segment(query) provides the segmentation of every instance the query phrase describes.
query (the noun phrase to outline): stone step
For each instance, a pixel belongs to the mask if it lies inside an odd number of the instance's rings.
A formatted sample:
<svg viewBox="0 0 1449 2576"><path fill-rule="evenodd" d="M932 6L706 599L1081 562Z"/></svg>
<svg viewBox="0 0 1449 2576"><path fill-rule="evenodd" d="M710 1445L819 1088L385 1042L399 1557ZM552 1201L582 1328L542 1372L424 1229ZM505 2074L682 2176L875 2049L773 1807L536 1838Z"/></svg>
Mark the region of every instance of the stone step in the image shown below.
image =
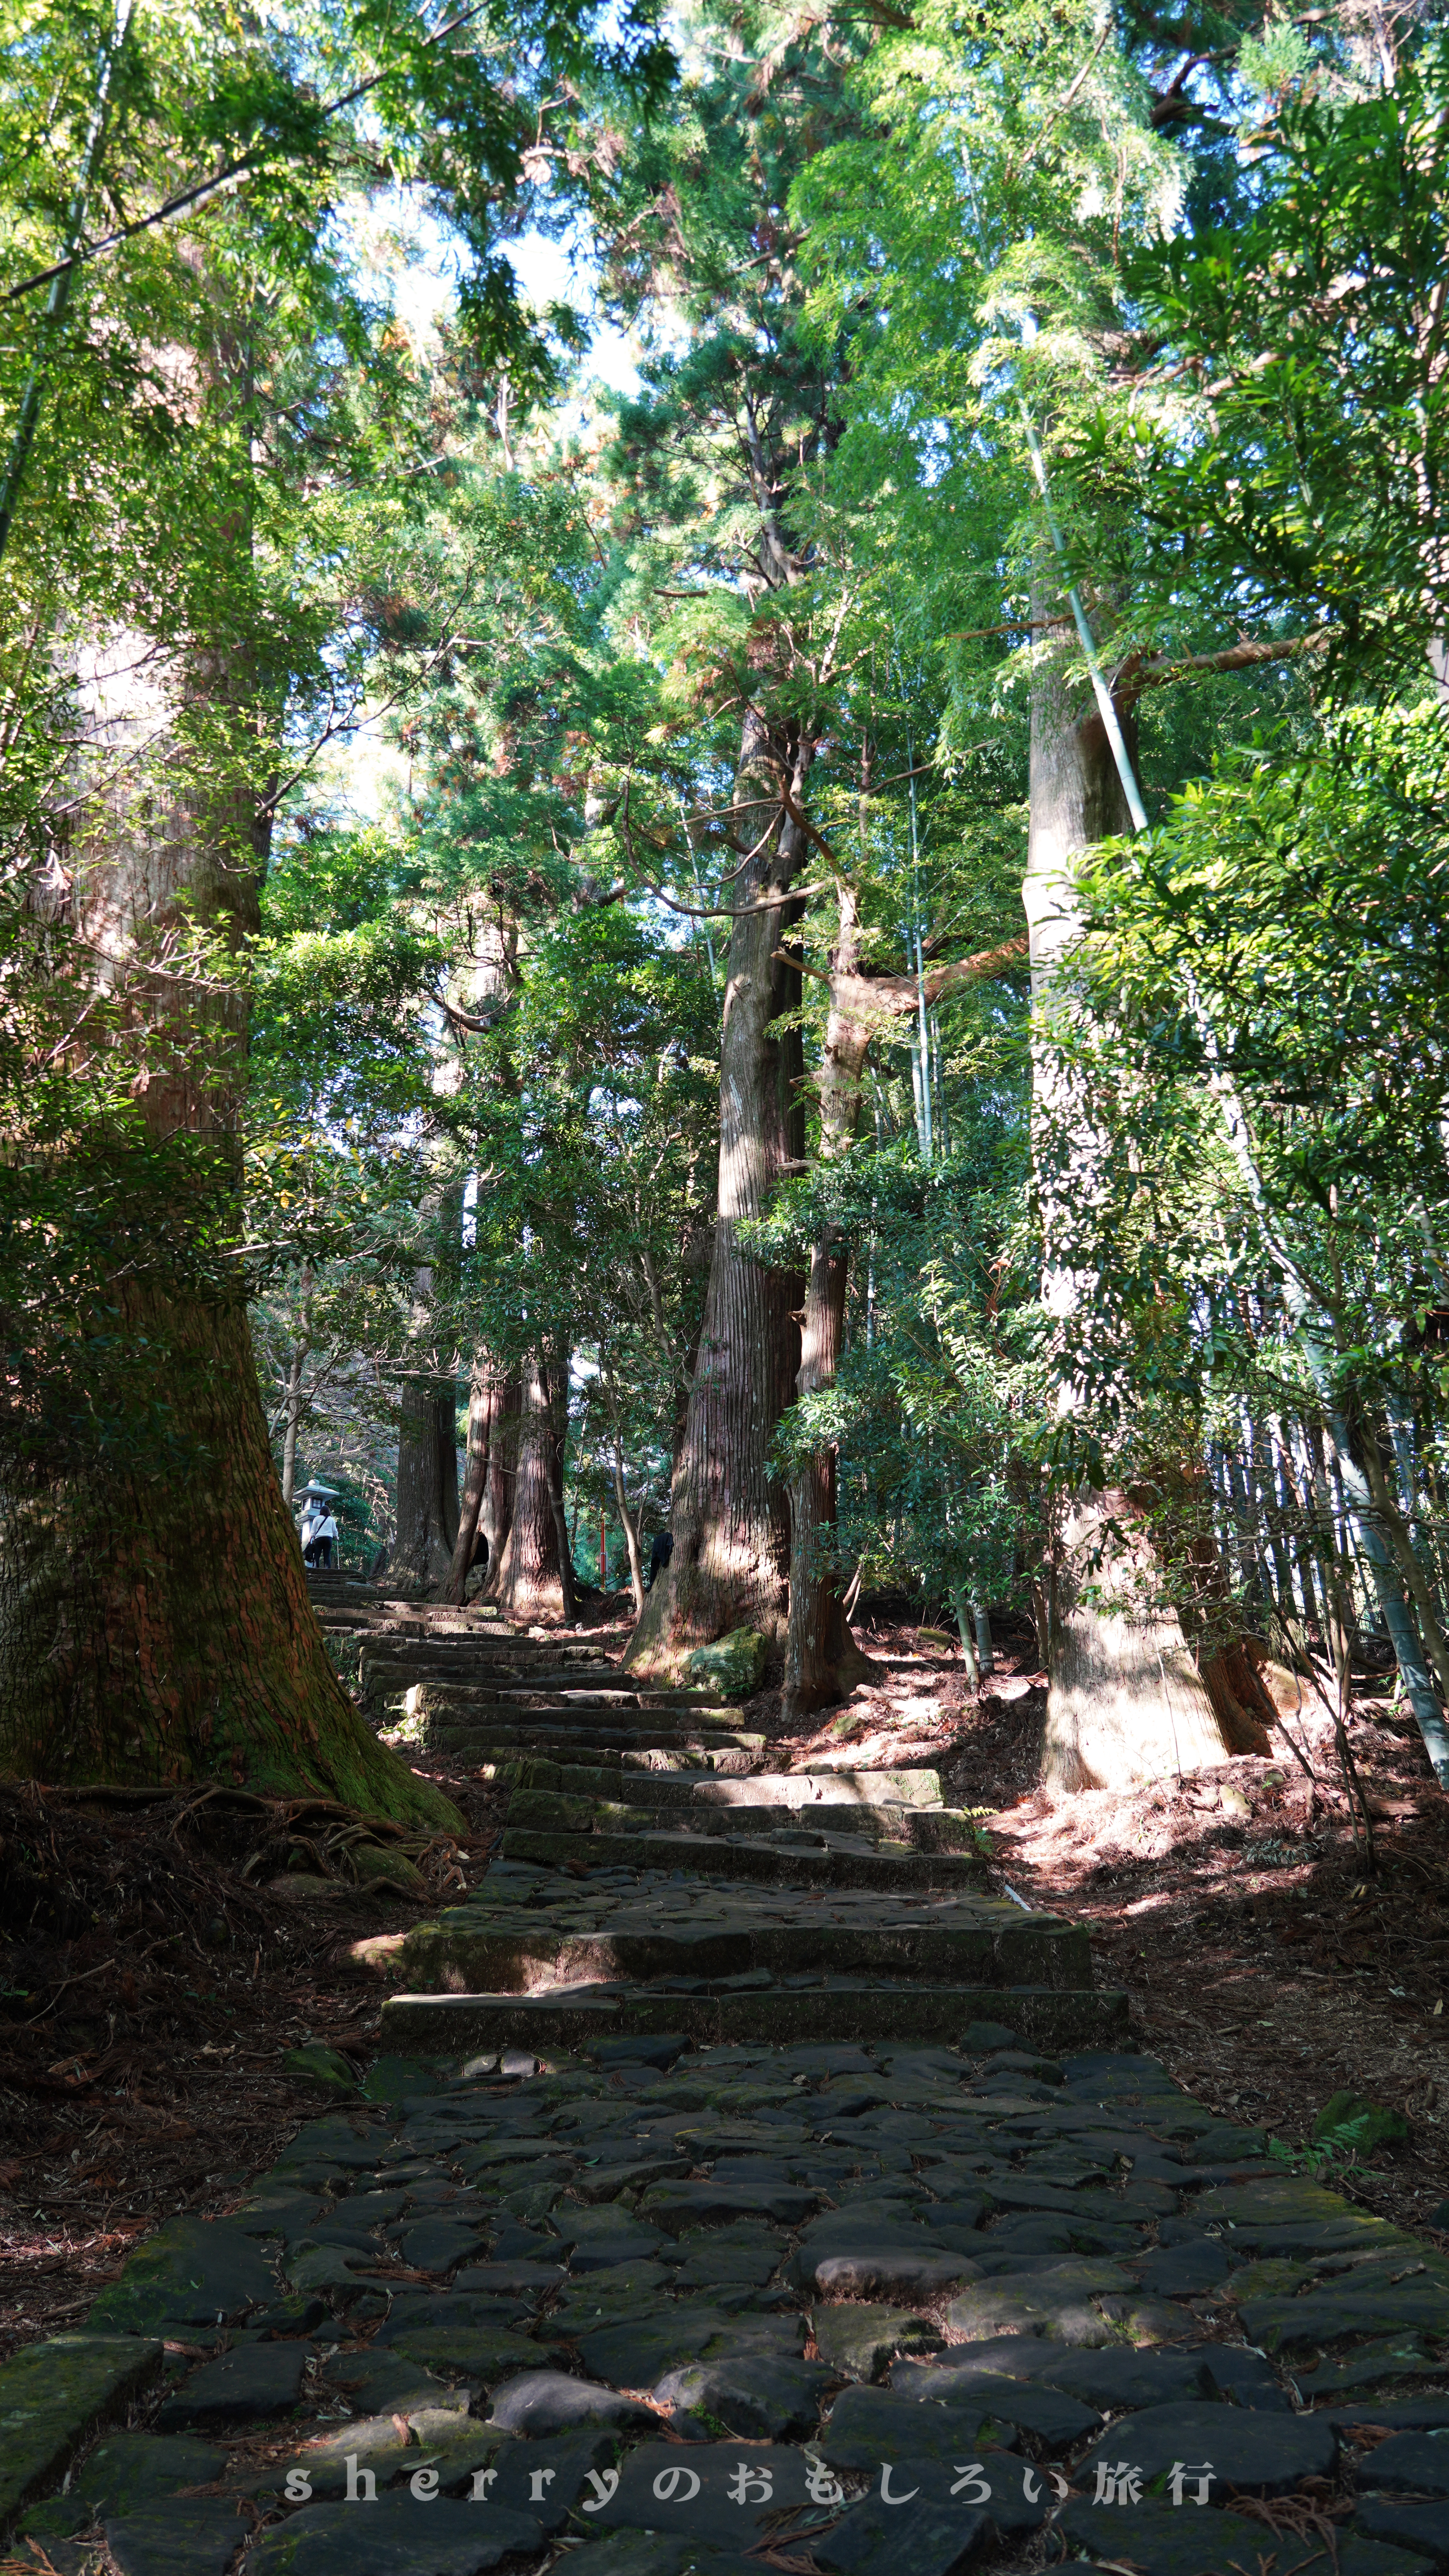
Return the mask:
<svg viewBox="0 0 1449 2576"><path fill-rule="evenodd" d="M882 1899L877 1921L840 1922L804 1908L793 1922L753 1919L743 1911L678 1926L661 1924L647 1904L622 1905L596 1930L571 1929L543 1914L522 1921L454 1908L436 1925L418 1925L388 1961L388 1976L418 1992L535 1992L552 1985L613 1980L675 1978L713 1980L764 1971L777 1978L823 1973L849 1977L1077 1990L1092 1984L1086 1930L1049 1915L1024 1915L1012 1908L952 1905L915 1920L891 1921Z"/></svg>
<svg viewBox="0 0 1449 2576"><path fill-rule="evenodd" d="M697 1767L675 1759L670 1748L659 1748L660 1760L581 1750L568 1761L521 1757L516 1764L515 1788L558 1792L567 1797L617 1800L625 1790L629 1806L674 1809L715 1805L754 1809L767 1806L815 1817L821 1789L818 1775L770 1774L749 1769L744 1748L707 1754ZM887 1803L934 1812L942 1807L936 1774L875 1775L884 1782L896 1777L927 1782L934 1793L913 1797L862 1794L859 1804L871 1808Z"/></svg>
<svg viewBox="0 0 1449 2576"><path fill-rule="evenodd" d="M811 1821L822 1811L887 1806L933 1811L943 1808L939 1773L922 1770L819 1774L756 1772L749 1775L702 1778L680 1771L662 1771L629 1781L629 1804L636 1806L691 1806L770 1807L804 1811ZM611 1787L606 1769L561 1768L558 1786L566 1794L609 1797ZM530 1788L550 1785L530 1781Z"/></svg>
<svg viewBox="0 0 1449 2576"><path fill-rule="evenodd" d="M519 1651L515 1643L501 1643L487 1656L469 1650L468 1657L447 1661L433 1653L388 1651L381 1653L371 1641L363 1646L361 1661L365 1685L375 1691L393 1693L416 1687L471 1699L491 1691L550 1693L559 1690L610 1690L610 1683L592 1667L560 1665L555 1656L536 1660Z"/></svg>
<svg viewBox="0 0 1449 2576"><path fill-rule="evenodd" d="M644 1718L635 1724L601 1723L596 1729L564 1715L527 1726L504 1722L461 1730L437 1728L432 1721L396 1721L423 1728L422 1741L460 1759L535 1757L553 1764L581 1764L611 1774L626 1757L657 1757L637 1760L634 1767L661 1771L671 1768L741 1772L741 1762L723 1760L731 1754L746 1757L742 1767L752 1771L767 1757L764 1737L744 1730L663 1726Z"/></svg>
<svg viewBox="0 0 1449 2576"><path fill-rule="evenodd" d="M766 1739L761 1735L734 1729L663 1727L644 1718L636 1725L609 1723L585 1730L572 1715L565 1712L530 1724L499 1722L474 1729L437 1729L425 1719L425 1742L466 1760L528 1757L536 1747L539 1758L554 1764L576 1761L608 1768L628 1755L696 1755L702 1768L732 1753L748 1756L752 1762L763 1757ZM657 1766L646 1760L643 1767L666 1767L663 1758Z"/></svg>
<svg viewBox="0 0 1449 2576"><path fill-rule="evenodd" d="M748 1741L763 1746L766 1740L760 1731L741 1728L722 1715L633 1707L591 1708L560 1700L535 1708L506 1701L469 1713L424 1708L420 1713L443 1741L475 1739L483 1734L529 1741L547 1731L557 1734L566 1731L585 1741L611 1742L650 1737L657 1740Z"/></svg>
<svg viewBox="0 0 1449 2576"><path fill-rule="evenodd" d="M758 1804L716 1804L709 1793L715 1784L700 1784L663 1811L670 1830L692 1837L779 1835L839 1836L927 1851L970 1851L976 1849L976 1827L966 1812L947 1808L846 1802L819 1802L806 1807L792 1801L762 1799ZM658 1805L569 1796L550 1790L515 1790L508 1814L508 1828L562 1832L581 1837L649 1832L663 1821ZM762 1777L760 1783L767 1791L779 1784Z"/></svg>
<svg viewBox="0 0 1449 2576"><path fill-rule="evenodd" d="M496 1742L459 1744L443 1739L438 1749L465 1760L471 1768L520 1788L607 1793L627 1780L632 1794L634 1782L666 1774L688 1778L747 1777L760 1757L759 1741L708 1743L684 1739L665 1745L647 1738L639 1744L595 1744L581 1739L527 1739L549 1742L548 1755L529 1753L521 1743Z"/></svg>
<svg viewBox="0 0 1449 2576"><path fill-rule="evenodd" d="M389 1631L378 1637L368 1657L379 1666L408 1671L415 1678L464 1676L476 1669L485 1678L505 1663L555 1677L568 1687L595 1686L605 1690L635 1690L644 1686L624 1679L614 1665L600 1662L594 1649L555 1641L531 1640L511 1631L495 1635L469 1635L455 1640L441 1634L414 1639Z"/></svg>
<svg viewBox="0 0 1449 2576"><path fill-rule="evenodd" d="M901 1846L873 1847L862 1837L755 1838L743 1835L692 1835L660 1830L574 1834L506 1824L502 1839L503 1858L584 1874L603 1870L681 1872L814 1887L851 1887L882 1890L943 1888L981 1884L984 1862L976 1852L924 1851Z"/></svg>
<svg viewBox="0 0 1449 2576"><path fill-rule="evenodd" d="M585 1712L654 1711L662 1716L728 1724L738 1719L739 1711L729 1703L704 1695L601 1692L592 1676L578 1686L571 1685L568 1676L533 1672L510 1661L501 1663L486 1677L464 1683L419 1673L409 1661L392 1668L381 1668L364 1645L360 1659L360 1685L373 1702L410 1701L413 1709L466 1721L499 1710L542 1710L566 1706Z"/></svg>
<svg viewBox="0 0 1449 2576"><path fill-rule="evenodd" d="M974 2021L1002 2022L1043 2049L1122 2047L1126 2042L1129 2001L1121 1991L879 1982L842 1981L796 1987L774 1986L713 1993L575 1988L539 1994L401 1994L383 2003L381 2047L405 2056L457 2061L475 2051L519 2048L540 2055L588 2047L609 2036L679 2034L695 2044L908 2041L953 2045Z"/></svg>
<svg viewBox="0 0 1449 2576"><path fill-rule="evenodd" d="M514 1716L564 1714L587 1718L646 1714L677 1722L731 1725L739 1714L730 1704L686 1695L541 1688L522 1681L515 1685L491 1683L487 1690L465 1691L426 1682L409 1684L405 1694L413 1713L435 1713L440 1723L471 1723L494 1713Z"/></svg>

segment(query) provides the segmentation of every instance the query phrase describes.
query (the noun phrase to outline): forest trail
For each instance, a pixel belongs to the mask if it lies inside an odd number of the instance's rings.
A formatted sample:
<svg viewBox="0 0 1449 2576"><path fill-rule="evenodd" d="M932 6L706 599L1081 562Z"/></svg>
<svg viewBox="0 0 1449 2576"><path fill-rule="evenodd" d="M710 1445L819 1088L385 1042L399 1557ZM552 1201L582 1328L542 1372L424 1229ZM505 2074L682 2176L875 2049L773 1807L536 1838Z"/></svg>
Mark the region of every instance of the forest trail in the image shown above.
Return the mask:
<svg viewBox="0 0 1449 2576"><path fill-rule="evenodd" d="M516 1634L475 1614L413 1611L324 1578L313 1589L374 1719L510 1801L486 1871L459 1907L353 1944L358 1967L388 1980L380 2051L359 2086L337 2059L335 2097L216 2220L178 2215L143 2243L66 2344L31 2344L0 2372L11 2442L0 2505L58 2573L420 2576L567 2565L571 2576L714 2576L1027 2568L1063 2551L1164 2576L1200 2576L1281 2553L1339 2576L1418 2576L1443 2561L1449 2418L1449 2256L1273 2158L1265 2136L1198 2103L1134 2042L1123 1995L1094 1984L1084 1928L999 1895L966 1813L945 1803L935 1767L768 1771L765 1735L697 1695L629 1688L586 1638Z"/></svg>

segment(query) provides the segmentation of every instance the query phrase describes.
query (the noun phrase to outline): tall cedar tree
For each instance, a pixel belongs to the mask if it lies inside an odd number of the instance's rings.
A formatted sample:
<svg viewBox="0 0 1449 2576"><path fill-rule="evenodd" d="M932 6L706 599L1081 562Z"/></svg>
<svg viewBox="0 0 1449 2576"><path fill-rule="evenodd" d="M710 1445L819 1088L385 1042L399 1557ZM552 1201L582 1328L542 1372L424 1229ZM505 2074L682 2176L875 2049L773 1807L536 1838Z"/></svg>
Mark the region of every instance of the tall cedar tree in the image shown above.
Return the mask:
<svg viewBox="0 0 1449 2576"><path fill-rule="evenodd" d="M386 437L353 453L340 415L337 354L386 374L386 339L337 269L338 206L376 178L378 135L470 255L462 305L483 338L517 329L497 243L539 142L576 144L578 85L605 65L589 6L468 10L460 20L356 0L327 17L244 23L137 10L114 65L94 196L145 210L231 166L238 182L78 269L65 317L42 305L15 389L10 481L24 468L6 560L8 729L19 741L22 912L6 924L23 1043L8 1061L24 1197L4 1285L15 1394L5 1449L0 1591L0 1759L22 1775L152 1782L207 1776L448 1824L454 1811L376 1744L331 1673L269 1454L247 1337L237 1128L247 1049L247 954L294 722L318 692L328 615L299 613L310 558L327 553L326 494L394 461ZM12 287L65 244L98 85L93 19L59 12L0 103L13 129L53 102L44 148L10 161ZM608 68L648 83L663 66L631 17ZM105 1091L95 1071L101 1029L127 1075Z"/></svg>
<svg viewBox="0 0 1449 2576"><path fill-rule="evenodd" d="M721 903L729 921L722 1036L717 1215L705 1311L672 1493L672 1561L651 1592L629 1656L639 1669L669 1669L692 1647L742 1626L785 1644L791 1539L786 1491L771 1462L771 1440L799 1380L804 1278L748 1254L740 1230L763 1215L780 1180L804 1150L799 972L791 954L810 842L803 818L808 781L830 721L829 640L821 641L812 490L839 425L836 398L844 348L807 350L802 335L804 297L786 205L792 182L813 154L854 126L847 71L859 37L779 24L762 10L705 10L692 25L693 74L670 132L632 164L613 219L607 280L617 300L636 309L663 304L689 327L686 354L654 365L646 394L620 418L619 460L632 482L634 544L652 536L661 581L708 597L726 587L745 612L701 687L738 714L728 833L731 855Z"/></svg>

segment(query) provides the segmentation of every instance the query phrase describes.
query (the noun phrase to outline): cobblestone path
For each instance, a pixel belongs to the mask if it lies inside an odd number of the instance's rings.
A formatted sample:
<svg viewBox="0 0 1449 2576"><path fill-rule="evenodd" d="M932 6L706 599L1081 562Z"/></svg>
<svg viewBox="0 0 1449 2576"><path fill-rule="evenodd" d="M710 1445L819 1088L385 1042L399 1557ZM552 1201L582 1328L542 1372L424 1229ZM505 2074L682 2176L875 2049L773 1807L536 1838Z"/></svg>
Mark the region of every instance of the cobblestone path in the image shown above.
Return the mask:
<svg viewBox="0 0 1449 2576"><path fill-rule="evenodd" d="M467 2576L496 2567L520 2576L745 2576L941 2576L1083 2558L1153 2576L1418 2576L1449 2567L1449 2261L1270 2157L1264 2135L1215 2119L1134 2048L1120 1997L1094 1989L1083 1933L991 1893L968 1818L943 1806L932 1772L769 1776L761 1739L697 1697L633 1689L577 1640L533 1642L433 1617L363 1640L363 1692L513 1791L500 1852L465 1906L365 1948L392 1986L368 2082L307 2126L223 2221L174 2220L136 2253L78 2335L31 2348L0 2372L0 2512L19 2518L18 2565L154 2576Z"/></svg>

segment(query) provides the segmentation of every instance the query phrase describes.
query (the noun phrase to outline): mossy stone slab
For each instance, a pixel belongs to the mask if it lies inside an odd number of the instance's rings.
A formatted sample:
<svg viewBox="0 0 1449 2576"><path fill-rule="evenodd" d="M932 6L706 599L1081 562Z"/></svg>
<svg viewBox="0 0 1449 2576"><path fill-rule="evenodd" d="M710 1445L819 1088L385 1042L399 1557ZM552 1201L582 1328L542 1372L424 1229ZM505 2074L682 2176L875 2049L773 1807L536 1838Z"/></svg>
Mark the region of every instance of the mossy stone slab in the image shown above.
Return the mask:
<svg viewBox="0 0 1449 2576"><path fill-rule="evenodd" d="M210 2484L221 2476L226 2464L226 2453L195 2438L137 2433L121 2433L95 2446L72 2478L67 2494L32 2508L22 2517L21 2532L42 2537L49 2533L64 2534L83 2529L102 2516L127 2516L185 2488Z"/></svg>
<svg viewBox="0 0 1449 2576"><path fill-rule="evenodd" d="M1427 2336L1435 2339L1449 2337L1449 2290L1432 2281L1409 2279L1375 2289L1329 2288L1295 2297L1247 2300L1239 2309L1247 2340L1271 2352L1287 2356L1316 2349L1353 2337Z"/></svg>
<svg viewBox="0 0 1449 2576"><path fill-rule="evenodd" d="M9 2530L18 2512L45 2486L60 2477L91 2432L160 2376L163 2364L162 2343L125 2336L70 2335L27 2346L0 2367L0 2537Z"/></svg>
<svg viewBox="0 0 1449 2576"><path fill-rule="evenodd" d="M831 2370L819 2363L771 2360L748 2354L733 2361L703 2362L667 2374L653 2392L658 2400L672 2404L677 2418L683 2412L749 2440L792 2441L814 2432L825 2390L831 2382Z"/></svg>
<svg viewBox="0 0 1449 2576"><path fill-rule="evenodd" d="M857 2385L846 2388L833 2403L829 2423L814 2446L834 2471L862 2472L876 2481L883 2464L928 2458L972 2457L982 2441L982 2428L993 2415L989 2397L970 2392L942 2402L921 2403L894 2389ZM1014 2448L1010 2430L997 2438L996 2447ZM1082 2415L1086 2429L1093 2429L1098 2419Z"/></svg>
<svg viewBox="0 0 1449 2576"><path fill-rule="evenodd" d="M814 2337L821 2360L837 2373L864 2381L876 2380L897 2356L927 2350L941 2344L941 2333L929 2316L882 2305L850 2302L834 2307L816 2307L812 2313Z"/></svg>
<svg viewBox="0 0 1449 2576"><path fill-rule="evenodd" d="M1373 2451L1360 2469L1360 2483L1386 2493L1449 2499L1449 2436L1431 2431L1407 2430L1395 2434Z"/></svg>
<svg viewBox="0 0 1449 2576"><path fill-rule="evenodd" d="M379 2151L389 2143L385 2131L334 2117L310 2122L294 2137L278 2159L272 2174L285 2180L296 2166L317 2167L332 2173L373 2169Z"/></svg>
<svg viewBox="0 0 1449 2576"><path fill-rule="evenodd" d="M385 2104L396 2104L408 2097L437 2095L444 2090L445 2079L439 2071L423 2060L390 2055L377 2058L368 2070L360 2088L364 2100Z"/></svg>
<svg viewBox="0 0 1449 2576"><path fill-rule="evenodd" d="M1331 2478L1337 2465L1338 2435L1328 2416L1292 2416L1225 2405L1189 2403L1154 2407L1119 2420L1078 2467L1076 2483L1095 2480L1099 2462L1110 2468L1124 2460L1138 2469L1144 2494L1163 2493L1176 2463L1210 2463L1213 2475L1207 2502L1232 2490L1264 2496L1287 2495L1305 2478Z"/></svg>
<svg viewBox="0 0 1449 2576"><path fill-rule="evenodd" d="M152 2505L121 2517L106 2517L103 2527L108 2555L117 2576L227 2576L251 2525L239 2516L235 2500L193 2498Z"/></svg>
<svg viewBox="0 0 1449 2576"><path fill-rule="evenodd" d="M323 2377L329 2391L334 2391L362 2414L399 2412L408 2414L420 2407L434 2409L444 2406L466 2413L469 2393L466 2389L451 2389L413 2360L390 2350L369 2348L357 2351L339 2351L324 2364Z"/></svg>
<svg viewBox="0 0 1449 2576"><path fill-rule="evenodd" d="M747 1697L760 1686L767 1658L766 1640L757 1632L741 1627L709 1645L697 1649L687 1658L686 1669L690 1681L729 1700Z"/></svg>
<svg viewBox="0 0 1449 2576"><path fill-rule="evenodd" d="M246 2576L421 2576L483 2576L511 2554L537 2556L544 2539L538 2519L484 2504L416 2500L406 2487L396 2493L377 2496L371 2503L309 2504L259 2540L249 2555Z"/></svg>
<svg viewBox="0 0 1449 2576"><path fill-rule="evenodd" d="M156 2421L163 2432L251 2425L292 2414L300 2399L308 2347L298 2342L242 2344L202 2366L166 2400Z"/></svg>
<svg viewBox="0 0 1449 2576"><path fill-rule="evenodd" d="M1441 2501L1405 2502L1394 2496L1372 2495L1360 2501L1354 2517L1353 2536L1359 2549L1376 2544L1387 2558L1392 2550L1422 2553L1416 2564L1416 2576L1426 2560L1439 2569L1449 2564L1449 2521ZM1345 2536L1340 2532L1339 2543L1342 2549Z"/></svg>
<svg viewBox="0 0 1449 2576"><path fill-rule="evenodd" d="M722 2310L686 2302L656 2302L636 2318L607 2324L580 2335L578 2348L583 2366L590 2377L618 2388L649 2389L669 2371L701 2358L730 2322Z"/></svg>
<svg viewBox="0 0 1449 2576"><path fill-rule="evenodd" d="M865 2496L813 2544L816 2564L832 2576L872 2576L889 2567L909 2568L911 2576L958 2576L987 2549L996 2534L989 2506L962 2507L937 2499L926 2499L909 2485L913 2470L907 2465L901 2469L901 2492L910 2499L903 2506L878 2494Z"/></svg>
<svg viewBox="0 0 1449 2576"><path fill-rule="evenodd" d="M1118 2334L1097 2303L1102 2297L1130 2292L1130 2275L1110 2262L1065 2262L974 2284L953 2301L947 2313L952 2331L974 2341L1021 2334L1039 2335L1067 2345L1083 2346L1140 2338Z"/></svg>
<svg viewBox="0 0 1449 2576"><path fill-rule="evenodd" d="M1138 2506L1098 2505L1079 2499L1065 2505L1054 2527L1071 2552L1113 2564L1128 2560L1146 2576L1229 2576L1233 2569L1255 2569L1265 2562L1273 2543L1263 2524L1231 2511L1144 2502ZM1326 2548L1315 2554L1311 2543L1298 2546L1292 2561L1306 2576L1331 2576L1335 2564L1341 2576L1426 2576L1425 2559L1338 2530L1333 2559Z"/></svg>
<svg viewBox="0 0 1449 2576"><path fill-rule="evenodd" d="M1307 2404L1350 2400L1362 2394L1415 2380L1442 2380L1446 2374L1445 2363L1434 2357L1418 2336L1401 2335L1371 2340L1350 2349L1340 2362L1307 2367L1300 2364L1296 2376Z"/></svg>
<svg viewBox="0 0 1449 2576"><path fill-rule="evenodd" d="M548 2349L514 2335L457 2328L428 2329L419 2325L397 2339L390 2349L430 2371L451 2373L491 2387L514 2373L541 2366L549 2357Z"/></svg>
<svg viewBox="0 0 1449 2576"><path fill-rule="evenodd" d="M270 2305L277 2295L277 2279L250 2232L227 2222L178 2217L167 2223L130 2255L118 2280L102 2291L91 2307L87 2322L92 2332L152 2335L168 2326L209 2325L240 2317L253 2307Z"/></svg>

